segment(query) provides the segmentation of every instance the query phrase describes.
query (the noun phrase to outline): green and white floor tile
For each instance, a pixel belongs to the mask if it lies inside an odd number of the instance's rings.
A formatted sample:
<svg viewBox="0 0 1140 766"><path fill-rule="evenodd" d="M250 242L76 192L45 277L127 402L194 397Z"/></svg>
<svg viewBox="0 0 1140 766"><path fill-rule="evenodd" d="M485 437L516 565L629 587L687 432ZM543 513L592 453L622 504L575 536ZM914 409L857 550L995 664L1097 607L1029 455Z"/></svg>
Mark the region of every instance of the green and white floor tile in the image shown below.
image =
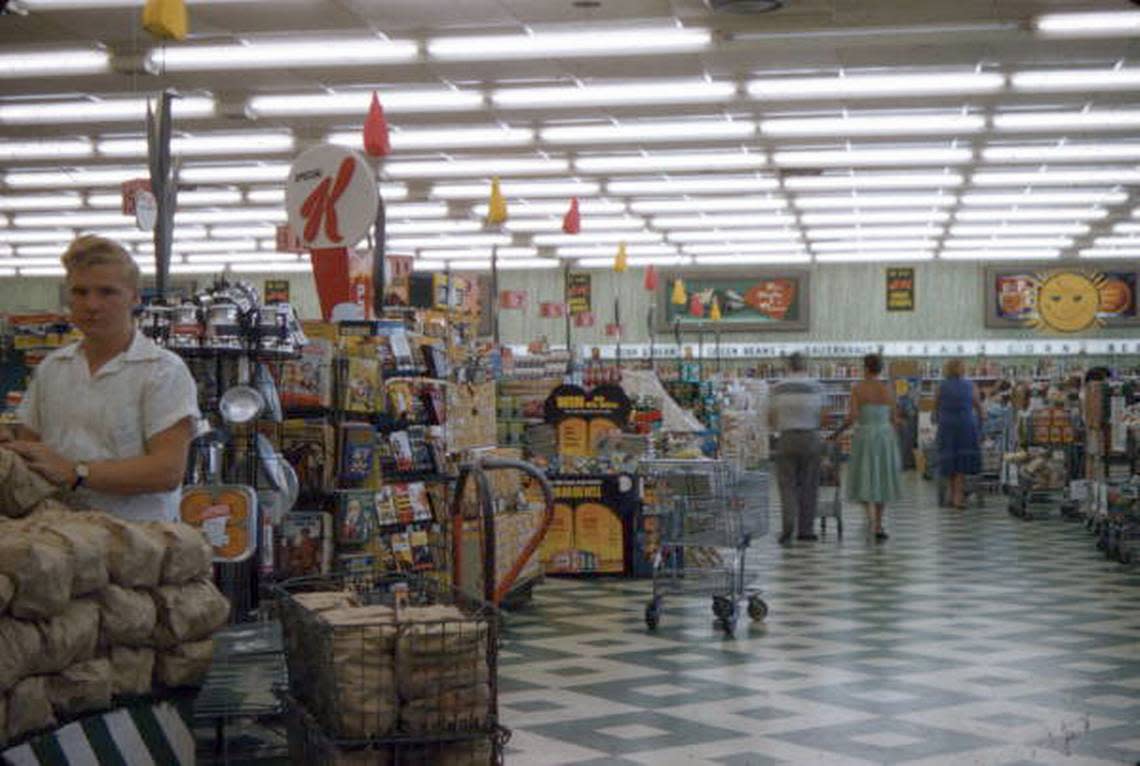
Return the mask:
<svg viewBox="0 0 1140 766"><path fill-rule="evenodd" d="M728 766L775 764L1067 764L1091 766L1140 763L1140 570L1105 561L1081 526L1053 519L1025 522L1009 516L1000 497L991 499L988 508L954 511L935 507L932 485L913 477L905 499L888 510L891 540L883 546L865 543L861 508L846 509L846 537L780 548L772 537L759 540L750 554L750 567L772 610L764 624L740 623L732 640L714 628L709 598L667 599L658 631L648 632L643 616L651 585L643 581L550 579L536 589L532 607L509 615L500 668L502 719L513 730L506 763L531 764L713 764Z"/></svg>

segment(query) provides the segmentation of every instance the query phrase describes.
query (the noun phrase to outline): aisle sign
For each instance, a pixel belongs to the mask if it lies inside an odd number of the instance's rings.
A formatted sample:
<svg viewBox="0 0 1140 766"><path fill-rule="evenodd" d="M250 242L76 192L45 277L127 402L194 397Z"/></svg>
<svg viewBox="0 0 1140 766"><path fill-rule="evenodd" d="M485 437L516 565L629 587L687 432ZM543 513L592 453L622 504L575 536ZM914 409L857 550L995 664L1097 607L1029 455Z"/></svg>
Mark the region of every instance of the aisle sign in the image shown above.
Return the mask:
<svg viewBox="0 0 1140 766"><path fill-rule="evenodd" d="M886 269L886 289L887 311L891 312L904 311L915 311L915 269L911 267L892 267Z"/></svg>
<svg viewBox="0 0 1140 766"><path fill-rule="evenodd" d="M265 280L263 294L263 300L265 304L274 303L288 303L290 300L290 284L288 280Z"/></svg>
<svg viewBox="0 0 1140 766"><path fill-rule="evenodd" d="M567 275L567 299L570 315L575 316L592 311L591 295L592 289L590 273L576 272Z"/></svg>

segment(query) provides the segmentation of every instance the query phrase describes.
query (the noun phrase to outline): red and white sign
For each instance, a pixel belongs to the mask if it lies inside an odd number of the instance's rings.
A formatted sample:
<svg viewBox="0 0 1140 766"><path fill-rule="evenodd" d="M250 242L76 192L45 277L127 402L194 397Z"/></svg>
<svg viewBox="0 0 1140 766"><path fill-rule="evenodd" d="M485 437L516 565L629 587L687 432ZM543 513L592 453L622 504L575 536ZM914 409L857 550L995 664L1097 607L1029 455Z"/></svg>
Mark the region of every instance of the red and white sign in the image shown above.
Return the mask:
<svg viewBox="0 0 1140 766"><path fill-rule="evenodd" d="M622 324L610 323L605 326L605 334L610 337L620 337L622 334Z"/></svg>
<svg viewBox="0 0 1140 766"><path fill-rule="evenodd" d="M284 224L276 226L276 251L287 253L299 253L304 252L305 248L300 239L288 224Z"/></svg>
<svg viewBox="0 0 1140 766"><path fill-rule="evenodd" d="M412 256L402 255L386 255L386 280L392 280L406 278L412 273L414 260Z"/></svg>
<svg viewBox="0 0 1140 766"><path fill-rule="evenodd" d="M138 178L125 181L121 183L121 214L129 216L134 216L136 212L136 196L137 192L142 191L151 192L151 184L149 179L145 178Z"/></svg>
<svg viewBox="0 0 1140 766"><path fill-rule="evenodd" d="M311 249L351 247L361 240L373 224L376 217L379 195L375 176L371 167L358 153L340 146L324 144L305 151L293 163L286 184L286 203L289 225L298 234L303 245Z"/></svg>
<svg viewBox="0 0 1140 766"><path fill-rule="evenodd" d="M544 318L561 318L565 316L565 304L560 302L542 302L540 305L540 316Z"/></svg>
<svg viewBox="0 0 1140 766"><path fill-rule="evenodd" d="M583 328L593 327L596 321L594 313L590 312L581 312L574 315L574 323L576 327Z"/></svg>
<svg viewBox="0 0 1140 766"><path fill-rule="evenodd" d="M511 310L521 309L525 306L526 300L526 292L517 290L505 290L500 292L500 298L499 305L500 309Z"/></svg>

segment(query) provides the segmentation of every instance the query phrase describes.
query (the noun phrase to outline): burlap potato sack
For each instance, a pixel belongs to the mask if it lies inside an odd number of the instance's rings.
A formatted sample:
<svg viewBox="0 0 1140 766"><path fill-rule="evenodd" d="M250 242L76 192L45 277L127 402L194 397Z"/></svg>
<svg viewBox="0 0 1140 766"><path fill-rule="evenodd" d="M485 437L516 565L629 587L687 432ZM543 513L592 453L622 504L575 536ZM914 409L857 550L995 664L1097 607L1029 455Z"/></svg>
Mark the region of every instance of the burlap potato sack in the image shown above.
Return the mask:
<svg viewBox="0 0 1140 766"><path fill-rule="evenodd" d="M5 613L15 593L15 584L13 580L6 575L0 575L0 616Z"/></svg>
<svg viewBox="0 0 1140 766"><path fill-rule="evenodd" d="M112 671L112 692L114 696L139 696L149 694L152 687L152 679L155 662L155 653L153 649L116 646L111 649L110 656Z"/></svg>
<svg viewBox="0 0 1140 766"><path fill-rule="evenodd" d="M154 633L154 644L159 648L172 648L179 644L205 639L226 624L230 611L230 603L210 580L203 579L181 585L162 586L151 592L157 608L158 618Z"/></svg>
<svg viewBox="0 0 1140 766"><path fill-rule="evenodd" d="M47 677L47 694L56 716L60 718L67 718L90 712L107 709L111 706L112 686L112 667L109 658L97 658L74 664L57 675Z"/></svg>
<svg viewBox="0 0 1140 766"><path fill-rule="evenodd" d="M75 515L102 527L110 533L107 563L111 581L123 587L133 588L154 587L160 583L163 565L166 553L166 544L162 535L154 533L144 525L125 522L106 514L93 512Z"/></svg>
<svg viewBox="0 0 1140 766"><path fill-rule="evenodd" d="M154 522L144 525L164 540L166 549L161 572L161 583L166 584L182 584L211 575L212 548L201 531L187 524L181 523L162 523Z"/></svg>
<svg viewBox="0 0 1140 766"><path fill-rule="evenodd" d="M481 644L485 647L488 623L467 618L455 606L410 607L402 612L399 651L400 658L429 657L436 658L459 654L477 652Z"/></svg>
<svg viewBox="0 0 1140 766"><path fill-rule="evenodd" d="M82 599L71 602L61 614L49 620L38 623L37 627L43 639L42 650L34 664L35 672L42 674L57 673L76 663L94 658L98 640L100 623L99 607L93 600Z"/></svg>
<svg viewBox="0 0 1140 766"><path fill-rule="evenodd" d="M33 676L23 680L8 692L8 710L7 731L9 740L13 740L29 732L54 727L57 722L47 693L46 678L42 676Z"/></svg>
<svg viewBox="0 0 1140 766"><path fill-rule="evenodd" d="M101 617L100 644L105 647L118 645L129 646L147 646L151 644L157 621L157 609L154 600L147 591L127 589L111 584L96 595Z"/></svg>
<svg viewBox="0 0 1140 766"><path fill-rule="evenodd" d="M424 733L443 730L457 731L482 727L488 723L490 690L486 682L473 686L442 691L426 698L404 703L400 711L401 729L409 733Z"/></svg>
<svg viewBox="0 0 1140 766"><path fill-rule="evenodd" d="M320 614L319 632L313 639L316 645L312 659L323 671L316 676L316 708L318 717L340 737L361 738L384 735L394 730L397 718L397 705L393 650L396 634L393 610L384 606L366 606L331 610Z"/></svg>
<svg viewBox="0 0 1140 766"><path fill-rule="evenodd" d="M455 661L411 663L405 661L404 657L397 655L396 665L399 694L402 700L412 701L434 697L443 692L487 683L489 679L489 670L487 666L485 653L472 653L471 657Z"/></svg>
<svg viewBox="0 0 1140 766"><path fill-rule="evenodd" d="M45 478L31 470L23 459L10 449L0 447L0 515L11 518L17 518L27 515L43 500L56 494L59 490Z"/></svg>
<svg viewBox="0 0 1140 766"><path fill-rule="evenodd" d="M34 521L41 517L37 514L28 518L47 534L58 538L71 555L73 567L71 589L73 598L93 593L107 586L110 580L107 564L109 554L110 536L105 529L91 525L71 522L65 518L41 523Z"/></svg>
<svg viewBox="0 0 1140 766"><path fill-rule="evenodd" d="M180 687L196 687L202 685L211 667L214 651L214 639L208 639L182 644L172 649L158 652L156 657L155 672L155 681L162 686L173 688Z"/></svg>
<svg viewBox="0 0 1140 766"><path fill-rule="evenodd" d="M9 611L13 616L25 619L46 619L60 613L71 599L71 587L73 576L73 566L71 556L59 538L31 530L23 530L13 521L0 525L0 574L5 575L15 583L15 593L9 605Z"/></svg>
<svg viewBox="0 0 1140 766"><path fill-rule="evenodd" d="M409 766L487 766L492 763L492 747L489 738L481 737L473 740L440 743L431 745L405 747L400 749L400 763Z"/></svg>
<svg viewBox="0 0 1140 766"><path fill-rule="evenodd" d="M0 647L4 647L0 654L0 693L7 691L25 677L32 674L43 649L43 638L41 633L33 623L6 617L0 617Z"/></svg>

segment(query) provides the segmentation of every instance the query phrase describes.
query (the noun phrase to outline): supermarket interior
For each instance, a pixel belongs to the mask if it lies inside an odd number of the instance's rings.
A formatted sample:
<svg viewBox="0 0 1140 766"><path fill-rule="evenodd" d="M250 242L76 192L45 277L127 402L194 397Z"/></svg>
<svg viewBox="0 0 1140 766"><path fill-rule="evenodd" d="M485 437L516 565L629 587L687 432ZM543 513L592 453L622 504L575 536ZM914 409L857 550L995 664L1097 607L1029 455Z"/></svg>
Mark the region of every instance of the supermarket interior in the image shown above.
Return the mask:
<svg viewBox="0 0 1140 766"><path fill-rule="evenodd" d="M0 764L613 765L1140 765L1140 0L116 0L0 0Z"/></svg>

